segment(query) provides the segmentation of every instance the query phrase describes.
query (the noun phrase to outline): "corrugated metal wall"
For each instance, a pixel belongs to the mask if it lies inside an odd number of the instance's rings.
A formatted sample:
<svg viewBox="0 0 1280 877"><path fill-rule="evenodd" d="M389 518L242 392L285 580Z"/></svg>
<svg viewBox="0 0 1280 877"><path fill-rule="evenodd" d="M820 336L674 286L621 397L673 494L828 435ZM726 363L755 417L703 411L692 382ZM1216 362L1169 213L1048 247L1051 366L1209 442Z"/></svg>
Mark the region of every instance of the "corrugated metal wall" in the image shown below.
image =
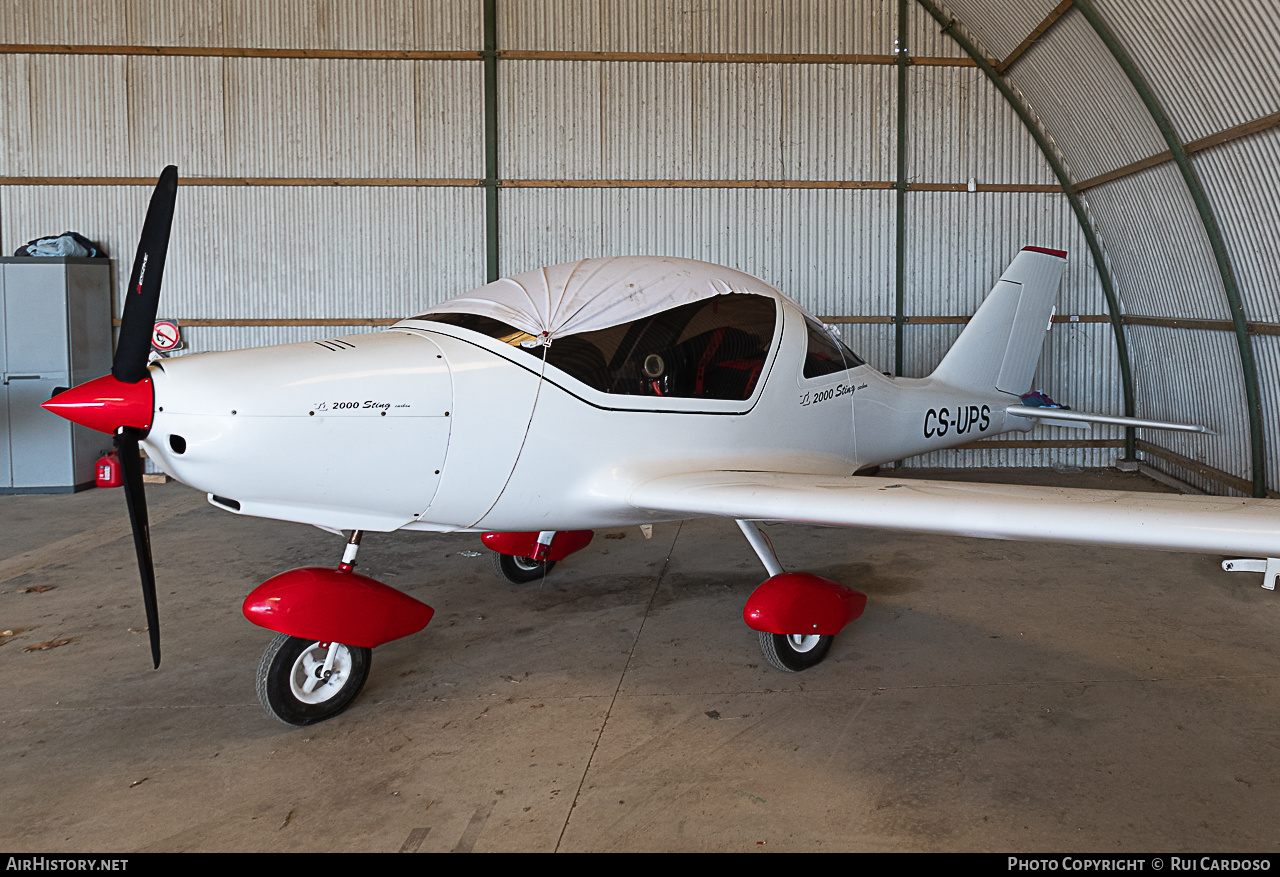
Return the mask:
<svg viewBox="0 0 1280 877"><path fill-rule="evenodd" d="M694 5L684 0L498 0L499 30L502 47L520 50L766 53L840 53L891 54L896 30L896 2L866 0L854 11L843 0L702 0Z"/></svg>
<svg viewBox="0 0 1280 877"><path fill-rule="evenodd" d="M1107 323L1093 321L1106 313L1105 301L1082 234L1062 192L909 192L906 228L906 312L909 317L943 317L972 314L1017 250L1027 244L1068 250L1069 264L1058 297L1058 314L1086 317L1085 322L1057 322L1048 337L1035 382L1057 400L1084 410L1122 413L1123 400L1114 339ZM909 67L908 180L913 183L969 181L984 185L1057 188L1054 173L1012 109L976 67ZM1030 442L1093 440L1120 442L1121 430L1098 426L1089 431L1042 427L1030 433L982 443L984 449L941 452L906 461L909 466L1108 466L1123 453L1121 448L1019 447ZM934 368L963 327L957 324L909 324L906 333L906 374L923 376ZM914 1L908 51L920 55L922 43L936 56L962 57L964 53Z"/></svg>
<svg viewBox="0 0 1280 877"><path fill-rule="evenodd" d="M182 189L163 313L185 319L395 318L484 281L486 259L482 0L387 0L374 12L336 0L189 0L163 5L143 0L19 0L1 9L0 75L0 248L9 251L30 237L74 228L100 240L127 266L149 189L134 182L176 162L185 176L218 178ZM497 0L498 256L502 274L573 258L629 252L674 254L721 262L761 276L840 325L848 341L885 370L894 363L897 106L898 0L531 0ZM1116 349L1097 272L1065 195L1015 113L916 0L905 23L907 53L922 62L906 69L905 373L928 373L1020 245L1035 244L1071 251L1058 312L1081 320L1055 323L1036 380L1047 392L1082 409L1123 413ZM1241 0L1234 5L1255 25L1233 39L1215 3L1182 0L1159 27L1145 8L1100 3L1188 140L1278 109L1274 4ZM1175 168L1166 164L1089 188L1085 193L1126 313L1224 320L1228 313L1202 228ZM1068 12L1008 71L1077 181L1108 172L1166 148L1150 116L1081 16ZM1177 454L1247 478L1248 438L1232 335L1219 331L1130 326L1139 414L1207 421L1224 433L1220 439L1159 440ZM1195 156L1236 259L1250 320L1278 320L1276 244L1258 240L1256 223L1278 224L1275 131ZM1055 448L1081 432L1045 429L991 449L950 451L908 465L1105 465L1118 447ZM1058 3L958 0L948 6L993 57L1006 58ZM338 334L343 326L198 326L187 333L194 349L216 349ZM1280 367L1275 337L1253 337L1266 387ZM30 46L115 45L101 54L47 54ZM1205 76L1241 50L1247 58L1227 76ZM1190 363L1228 363L1187 385ZM740 53L734 59L641 53ZM161 55L135 52L156 45L192 51ZM1115 443L1121 432L1096 428L1089 437ZM1268 437L1273 487L1280 444ZM821 64L794 54L839 54Z"/></svg>
<svg viewBox="0 0 1280 877"><path fill-rule="evenodd" d="M896 70L887 63L837 64L642 62L583 60L502 62L500 91L504 120L500 176L528 180L894 181L896 171ZM670 253L721 262L763 277L821 315L890 318L894 309L895 212L893 190L580 188L556 187L501 191L501 268L508 273L570 258L623 252ZM861 3L855 15L843 3L709 3L692 12L679 3L500 3L500 46L584 52L818 52L891 55L897 36L897 3ZM1068 204L1060 194L1033 192L925 192L907 197L907 316L970 315L1020 246L1027 243L1071 249L1073 262L1062 294L1062 311L1096 317L1106 312L1101 292ZM1055 184L1052 172L1016 116L974 66L910 67L907 180L914 184L967 184L1043 187ZM1041 372L1044 388L1082 408L1122 412L1114 341L1105 323L1056 325ZM1116 448L1034 448L946 452L908 465L1105 465L1116 457ZM907 374L924 375L939 361L961 326L908 323L905 339ZM913 3L907 29L909 54L958 60L963 52ZM843 323L845 338L882 369L894 367L893 330L885 324ZM1045 429L1035 439L1080 438L1078 431ZM1115 440L1120 433L1101 428L1090 437Z"/></svg>
<svg viewBox="0 0 1280 877"><path fill-rule="evenodd" d="M118 178L154 178L166 163L177 164L183 177L256 178L259 185L184 185L179 196L161 312L182 319L274 319L395 318L484 281L483 193L475 187L279 185L295 178L476 179L483 176L480 61L235 56L238 49L352 50L374 52L479 49L482 23L477 2L390 0L371 11L342 1L288 0L268 4L230 0L194 0L158 5L147 0L18 2L0 6L0 44L213 48L214 54L197 56L0 53L0 178L109 178L98 185L0 185L0 248L7 253L30 238L74 228L101 242L116 260L117 288L125 284L150 185L120 185ZM248 326L187 327L190 350L230 349L360 331L368 326Z"/></svg>
<svg viewBox="0 0 1280 877"><path fill-rule="evenodd" d="M152 0L10 0L0 8L0 44L224 47L393 50L477 48L481 41L481 21L475 0L379 0L375 7L338 0L180 0L167 4Z"/></svg>
<svg viewBox="0 0 1280 877"><path fill-rule="evenodd" d="M1132 352L1138 415L1204 422L1220 432L1218 437L1153 435L1149 439L1185 460L1150 454L1147 461L1207 490L1223 492L1223 480L1204 470L1205 465L1248 481L1253 475L1242 354L1231 330L1229 299L1207 228L1221 226L1226 262L1238 282L1245 318L1257 324L1248 338L1259 374L1267 488L1280 488L1280 432L1276 418L1280 317L1280 178L1276 171L1280 137L1274 126L1280 121L1280 7L1272 0L1184 0L1154 5L1095 0L1091 3L1129 57L1169 121L1208 197L1210 216L1203 217L1179 168L1169 160L1134 168L1128 165L1157 157L1169 148L1153 115L1107 45L1079 8L1068 9L1004 74L1038 112L1077 181L1086 181L1085 199L1106 252L1125 313L1165 325L1129 325L1127 332ZM1002 0L951 0L947 10L997 58L1016 52L1021 39L1051 14L1055 0L1015 4ZM1218 321L1212 325L1172 327L1172 319ZM1106 174L1117 177L1091 186L1089 178Z"/></svg>

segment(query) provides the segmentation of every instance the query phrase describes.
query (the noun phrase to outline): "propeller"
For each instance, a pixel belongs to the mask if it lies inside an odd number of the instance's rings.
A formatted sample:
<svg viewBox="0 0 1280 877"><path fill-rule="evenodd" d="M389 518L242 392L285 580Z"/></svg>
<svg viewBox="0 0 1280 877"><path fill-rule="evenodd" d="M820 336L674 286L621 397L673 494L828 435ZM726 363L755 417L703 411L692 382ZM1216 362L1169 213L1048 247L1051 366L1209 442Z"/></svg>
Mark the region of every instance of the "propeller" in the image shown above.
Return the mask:
<svg viewBox="0 0 1280 877"><path fill-rule="evenodd" d="M160 643L157 592L143 478L143 466L140 454L138 431L130 427L123 427L114 439L121 465L123 485L128 508L141 581L154 668L158 668L160 661Z"/></svg>
<svg viewBox="0 0 1280 877"><path fill-rule="evenodd" d="M142 586L154 666L159 667L160 655L157 595L139 444L149 433L155 400L148 372L149 356L176 197L178 178L176 166L167 166L161 174L150 201L128 285L111 375L101 377L53 396L42 407L81 425L112 434L121 462L123 480Z"/></svg>
<svg viewBox="0 0 1280 877"><path fill-rule="evenodd" d="M123 383L136 384L147 378L152 333L158 309L160 292L175 204L178 178L177 167L170 165L163 170L152 195L139 241L128 287L111 375ZM154 668L158 668L160 661L160 641L157 594L139 444L147 431L131 426L117 428L114 440L121 461L123 482L140 574Z"/></svg>
<svg viewBox="0 0 1280 877"><path fill-rule="evenodd" d="M152 196L139 241L127 291L117 345L112 367L112 375L122 383L134 384L146 379L152 332L158 309L159 297L175 203L178 176L176 166L167 166L162 173Z"/></svg>

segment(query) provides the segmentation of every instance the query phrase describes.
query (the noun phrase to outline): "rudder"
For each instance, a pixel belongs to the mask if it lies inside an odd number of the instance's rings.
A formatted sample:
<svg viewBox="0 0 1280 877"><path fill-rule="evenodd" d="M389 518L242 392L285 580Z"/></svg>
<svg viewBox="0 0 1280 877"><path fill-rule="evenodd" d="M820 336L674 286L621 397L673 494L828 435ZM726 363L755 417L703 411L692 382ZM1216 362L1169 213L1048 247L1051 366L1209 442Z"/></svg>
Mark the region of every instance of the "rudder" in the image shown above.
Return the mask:
<svg viewBox="0 0 1280 877"><path fill-rule="evenodd" d="M954 386L982 391L996 390L1021 395L1029 389L1043 344L1066 259L1065 251L1024 246L1003 274L931 377Z"/></svg>

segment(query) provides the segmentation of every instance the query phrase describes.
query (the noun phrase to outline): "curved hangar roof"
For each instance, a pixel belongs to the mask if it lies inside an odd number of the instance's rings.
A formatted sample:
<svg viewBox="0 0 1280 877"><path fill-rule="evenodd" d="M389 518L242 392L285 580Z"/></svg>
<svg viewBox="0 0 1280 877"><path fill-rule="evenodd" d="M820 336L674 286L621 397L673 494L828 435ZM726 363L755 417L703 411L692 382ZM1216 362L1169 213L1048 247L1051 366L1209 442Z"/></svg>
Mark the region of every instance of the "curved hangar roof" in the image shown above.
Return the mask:
<svg viewBox="0 0 1280 877"><path fill-rule="evenodd" d="M1080 220L1113 316L1128 409L1141 416L1212 423L1222 437L1212 440L1158 436L1137 444L1147 461L1215 493L1231 489L1260 496L1280 489L1280 204L1280 7L1274 0L1176 0L1159 4L1096 0L916 0L985 72L1038 138Z"/></svg>

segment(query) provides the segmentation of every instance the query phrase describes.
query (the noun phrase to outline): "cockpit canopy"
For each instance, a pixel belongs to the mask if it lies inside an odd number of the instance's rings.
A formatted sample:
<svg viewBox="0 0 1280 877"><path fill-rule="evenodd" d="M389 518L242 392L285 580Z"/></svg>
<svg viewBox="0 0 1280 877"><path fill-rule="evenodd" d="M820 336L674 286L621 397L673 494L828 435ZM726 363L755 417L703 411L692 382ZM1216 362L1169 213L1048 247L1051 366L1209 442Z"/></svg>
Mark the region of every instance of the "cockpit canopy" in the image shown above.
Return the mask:
<svg viewBox="0 0 1280 877"><path fill-rule="evenodd" d="M493 319L472 314L429 314L427 319L477 331L522 349L595 389L612 394L734 400L750 399L767 359L777 319L776 301L759 295L731 294L685 304L630 322L556 339L546 346L538 338Z"/></svg>
<svg viewBox="0 0 1280 877"><path fill-rule="evenodd" d="M453 325L492 337L540 359L598 391L621 395L730 400L748 400L755 391L776 335L783 294L757 279L728 268L694 260L654 257L621 257L569 263L500 280L450 300L413 319ZM807 313L809 339L803 375L815 377L854 367L863 362Z"/></svg>

